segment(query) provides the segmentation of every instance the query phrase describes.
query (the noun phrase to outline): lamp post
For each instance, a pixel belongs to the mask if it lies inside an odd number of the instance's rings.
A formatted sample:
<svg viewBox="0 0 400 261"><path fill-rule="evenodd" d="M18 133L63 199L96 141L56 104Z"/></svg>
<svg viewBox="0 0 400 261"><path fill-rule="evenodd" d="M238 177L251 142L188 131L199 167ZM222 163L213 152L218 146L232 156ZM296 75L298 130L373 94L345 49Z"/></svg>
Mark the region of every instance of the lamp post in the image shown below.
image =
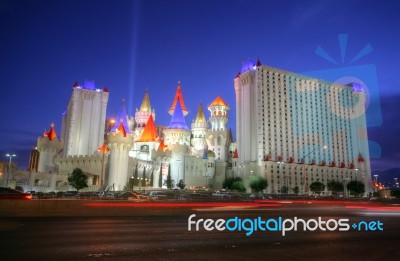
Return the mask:
<svg viewBox="0 0 400 261"><path fill-rule="evenodd" d="M357 197L359 195L358 184L358 174L357 176L358 172L358 168L353 169L355 170L356 181L357 193Z"/></svg>
<svg viewBox="0 0 400 261"><path fill-rule="evenodd" d="M377 174L374 175L375 181L374 188L374 192L378 192L376 190L378 189L376 189L378 185L378 184L377 180L378 176Z"/></svg>
<svg viewBox="0 0 400 261"><path fill-rule="evenodd" d="M305 165L305 159L313 153L318 150L322 148L317 147L319 148L316 148L303 157L303 165L304 181L304 195L306 194L306 190L308 183L308 177L306 177L307 175ZM323 145L322 149L325 150L329 147L327 145Z"/></svg>
<svg viewBox="0 0 400 261"><path fill-rule="evenodd" d="M282 161L277 161L277 163L279 166L279 178L280 176L284 177L280 174L282 174L282 167L281 167L284 162ZM283 177L282 180L278 180L280 181L280 194L282 194L282 187Z"/></svg>
<svg viewBox="0 0 400 261"><path fill-rule="evenodd" d="M8 187L8 182L11 170L11 167L12 157L16 157L16 155L14 154L6 154L6 157L9 157L8 172L7 174L6 187Z"/></svg>
<svg viewBox="0 0 400 261"><path fill-rule="evenodd" d="M348 197L347 185L349 178L347 177L343 179L344 184L345 182L344 187L344 197Z"/></svg>

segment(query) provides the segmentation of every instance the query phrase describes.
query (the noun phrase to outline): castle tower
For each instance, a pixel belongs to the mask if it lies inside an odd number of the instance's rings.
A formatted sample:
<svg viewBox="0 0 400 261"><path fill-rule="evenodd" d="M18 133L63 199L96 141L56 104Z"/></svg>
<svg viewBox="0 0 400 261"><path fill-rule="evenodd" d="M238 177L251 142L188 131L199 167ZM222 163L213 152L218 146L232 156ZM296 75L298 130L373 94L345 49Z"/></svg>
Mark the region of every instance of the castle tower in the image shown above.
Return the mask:
<svg viewBox="0 0 400 261"><path fill-rule="evenodd" d="M171 175L176 185L181 179L185 180L184 170L185 162L185 156L188 152L188 150L190 143L190 135L191 133L184 119L183 111L181 105L180 98L178 97L169 126L164 131L165 139L165 143L171 151L171 158L170 162L171 166Z"/></svg>
<svg viewBox="0 0 400 261"><path fill-rule="evenodd" d="M214 177L215 173L216 165L215 166L216 159L214 151L208 150L206 156L207 154L207 177L211 179Z"/></svg>
<svg viewBox="0 0 400 261"><path fill-rule="evenodd" d="M38 152L37 147L36 147L31 151L30 155L29 164L28 170L31 171L38 172L39 160L39 150Z"/></svg>
<svg viewBox="0 0 400 261"><path fill-rule="evenodd" d="M73 91L66 111L63 115L62 122L62 126L61 139L64 143L63 156L92 155L97 151L97 148L103 144L104 136L104 125L106 117L106 112L109 94L106 86L104 89L97 89L95 85L94 81L85 81L84 85L80 87L76 81L73 87Z"/></svg>
<svg viewBox="0 0 400 261"><path fill-rule="evenodd" d="M142 135L144 129L148 121L150 116L152 116L153 120L155 120L155 111L151 107L148 91L146 90L141 106L139 110L137 108L135 115L135 121L136 125L135 132L135 141L139 139Z"/></svg>
<svg viewBox="0 0 400 261"><path fill-rule="evenodd" d="M148 161L152 160L152 153L156 151L160 145L157 130L154 123L152 115L150 115L150 116L140 138L135 143L133 153L133 157Z"/></svg>
<svg viewBox="0 0 400 261"><path fill-rule="evenodd" d="M257 150L253 149L257 147L257 130L255 105L256 103L256 89L254 85L256 80L255 75L255 69L260 62L255 63L253 59L248 59L247 61L243 62L241 70L234 79L234 85L236 97L236 137L238 145L238 149L241 154L239 159L240 163L252 161L257 161Z"/></svg>
<svg viewBox="0 0 400 261"><path fill-rule="evenodd" d="M184 113L181 106L180 98L178 98L173 113L169 126L164 130L165 140L165 144L172 150L173 146L177 145L185 145L190 146L190 131L185 121L184 117Z"/></svg>
<svg viewBox="0 0 400 261"><path fill-rule="evenodd" d="M57 137L57 135L54 126L53 122L49 131L44 133L43 137L38 137L37 148L39 152L38 172L50 172L54 171L54 165L53 160L56 155L62 148L62 144Z"/></svg>
<svg viewBox="0 0 400 261"><path fill-rule="evenodd" d="M178 84L176 92L173 103L169 110L169 114L172 115L174 111L178 100L179 100L180 105L183 112L183 114L185 117L188 113L188 111L184 103L181 87L180 81L178 81Z"/></svg>
<svg viewBox="0 0 400 261"><path fill-rule="evenodd" d="M191 126L192 136L191 143L195 150L200 155L204 150L206 146L206 142L205 139L208 125L206 119L204 115L203 108L202 104L200 103L195 120L192 122Z"/></svg>
<svg viewBox="0 0 400 261"><path fill-rule="evenodd" d="M207 133L207 144L209 149L215 152L216 160L226 161L228 158L228 153L227 153L229 145L229 130L227 130L226 125L228 121L227 112L230 109L226 102L219 96L209 105L208 109L211 113L209 120L211 124L211 129Z"/></svg>
<svg viewBox="0 0 400 261"><path fill-rule="evenodd" d="M126 113L124 100L123 99L120 111L117 118L116 123L106 137L107 145L110 151L109 160L109 166L108 179L106 178L108 187L109 187L113 190L122 190L128 181L128 154L133 144L133 135L129 128L129 121Z"/></svg>

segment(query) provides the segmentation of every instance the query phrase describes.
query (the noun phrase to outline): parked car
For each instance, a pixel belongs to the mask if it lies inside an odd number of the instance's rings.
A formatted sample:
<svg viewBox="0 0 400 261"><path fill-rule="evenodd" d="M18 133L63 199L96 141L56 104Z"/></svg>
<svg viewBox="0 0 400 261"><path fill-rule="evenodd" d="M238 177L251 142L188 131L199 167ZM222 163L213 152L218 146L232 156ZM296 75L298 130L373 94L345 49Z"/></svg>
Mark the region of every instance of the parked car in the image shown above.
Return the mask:
<svg viewBox="0 0 400 261"><path fill-rule="evenodd" d="M21 192L10 188L0 187L0 199L14 199L27 200L31 200L32 198L32 194L27 193L23 193Z"/></svg>
<svg viewBox="0 0 400 261"><path fill-rule="evenodd" d="M152 191L149 193L149 197L154 200L159 200L166 199L167 197L167 196L166 192L162 191Z"/></svg>
<svg viewBox="0 0 400 261"><path fill-rule="evenodd" d="M149 197L145 195L144 195L134 192L126 191L128 192L124 192L119 194L118 193L116 197L119 199L131 200L136 201L148 201L149 199Z"/></svg>

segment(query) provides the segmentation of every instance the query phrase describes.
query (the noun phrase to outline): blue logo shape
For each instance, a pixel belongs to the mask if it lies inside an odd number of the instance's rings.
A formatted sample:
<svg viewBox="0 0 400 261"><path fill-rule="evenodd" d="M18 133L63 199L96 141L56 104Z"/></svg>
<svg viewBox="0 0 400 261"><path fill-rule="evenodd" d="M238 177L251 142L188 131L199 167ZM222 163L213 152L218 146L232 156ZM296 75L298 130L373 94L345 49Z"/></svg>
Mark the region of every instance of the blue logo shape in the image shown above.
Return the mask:
<svg viewBox="0 0 400 261"><path fill-rule="evenodd" d="M356 115L356 118L346 118L345 121L354 121L361 117L366 117L366 127L376 127L382 125L382 117L376 67L374 64L368 64L352 66L345 66L348 38L348 34L339 34L338 37L340 50L341 66L330 69L304 72L302 74L316 78L325 80L343 85L351 84L352 88L355 92L363 92L366 96L365 107L361 113ZM359 145L369 147L370 158L381 158L381 148L379 144L372 140L363 140L359 139ZM318 95L318 97L326 97L330 91L322 88L315 88L300 92L290 93L292 99L301 98L301 95ZM373 51L371 44L367 43L347 64L352 64ZM320 46L316 47L315 54L335 65L338 65L338 61ZM339 95L337 102L343 108L348 108L349 104L346 104L346 97L350 94L343 90ZM301 129L293 126L298 135L309 135L318 134L318 130L312 130L305 134ZM340 115L333 110L328 112L332 118L338 117L343 120L343 116ZM327 137L322 137L324 144L332 144L329 135L324 135ZM348 155L353 158L357 158L358 151L354 151L352 155ZM357 101L353 101L352 104L357 104ZM326 92L321 94L317 92ZM337 131L333 129L331 131Z"/></svg>

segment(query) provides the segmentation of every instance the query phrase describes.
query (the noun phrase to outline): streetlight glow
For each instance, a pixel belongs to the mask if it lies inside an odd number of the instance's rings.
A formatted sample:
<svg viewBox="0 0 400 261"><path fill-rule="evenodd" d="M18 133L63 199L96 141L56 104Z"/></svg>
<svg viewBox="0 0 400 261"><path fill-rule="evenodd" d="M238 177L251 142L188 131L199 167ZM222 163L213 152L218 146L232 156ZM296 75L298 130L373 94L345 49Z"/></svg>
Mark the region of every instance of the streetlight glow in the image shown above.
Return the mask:
<svg viewBox="0 0 400 261"><path fill-rule="evenodd" d="M6 157L9 157L8 172L7 174L6 187L8 187L8 182L11 170L11 167L12 157L16 157L16 154L12 154L8 153L7 152Z"/></svg>

